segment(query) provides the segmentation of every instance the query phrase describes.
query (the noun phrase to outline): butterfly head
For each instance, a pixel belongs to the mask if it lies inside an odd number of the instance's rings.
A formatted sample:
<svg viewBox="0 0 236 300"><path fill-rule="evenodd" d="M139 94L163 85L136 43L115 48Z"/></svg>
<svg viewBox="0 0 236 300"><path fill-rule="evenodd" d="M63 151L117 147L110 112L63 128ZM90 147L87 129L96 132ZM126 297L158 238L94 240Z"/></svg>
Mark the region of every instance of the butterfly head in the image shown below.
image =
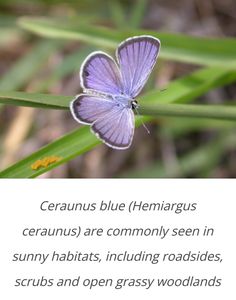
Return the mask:
<svg viewBox="0 0 236 300"><path fill-rule="evenodd" d="M131 102L131 106L133 110L137 110L135 109L139 108L139 105L137 101L136 100L132 100Z"/></svg>

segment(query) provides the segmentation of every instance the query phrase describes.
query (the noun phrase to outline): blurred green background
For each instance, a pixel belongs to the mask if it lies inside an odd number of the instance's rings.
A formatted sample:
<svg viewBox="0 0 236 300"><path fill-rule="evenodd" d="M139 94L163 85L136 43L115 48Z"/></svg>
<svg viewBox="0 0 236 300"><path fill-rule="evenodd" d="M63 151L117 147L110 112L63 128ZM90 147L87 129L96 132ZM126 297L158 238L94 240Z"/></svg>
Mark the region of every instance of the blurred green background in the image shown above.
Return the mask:
<svg viewBox="0 0 236 300"><path fill-rule="evenodd" d="M162 99L167 102L176 96L176 102L191 102L195 104L230 105L234 106L236 99L236 68L235 59L236 51L234 38L236 33L235 19L236 15L236 2L232 0L207 0L127 1L84 0L70 1L49 0L31 1L0 0L0 94L5 95L9 91L23 91L29 93L40 93L72 96L80 93L79 71L81 63L90 52L96 50L106 51L113 55L116 45L126 37L151 31L161 38L163 51L155 69L143 92L145 103L145 96L150 91L155 91L155 101ZM55 168L49 168L39 174L42 178L113 177L236 177L236 121L218 120L199 118L167 116L160 116L145 121L151 133L149 136L142 126L136 129L132 146L126 151L113 150L102 144L86 148L80 153L72 152ZM70 111L11 105L5 102L0 105L0 169L5 169L80 126L71 118ZM205 81L201 83L201 87L188 79L190 74L201 74ZM200 40L181 39L180 33L198 37L205 37L206 44ZM10 175L3 173L1 177L32 177L27 172L18 176L16 171ZM187 81L192 89L184 92L178 96L179 91ZM207 44L211 38L216 38L214 43ZM19 163L15 169L22 167L24 163ZM174 81L186 77L186 81ZM69 146L70 142L60 147ZM156 92L164 88L168 90Z"/></svg>

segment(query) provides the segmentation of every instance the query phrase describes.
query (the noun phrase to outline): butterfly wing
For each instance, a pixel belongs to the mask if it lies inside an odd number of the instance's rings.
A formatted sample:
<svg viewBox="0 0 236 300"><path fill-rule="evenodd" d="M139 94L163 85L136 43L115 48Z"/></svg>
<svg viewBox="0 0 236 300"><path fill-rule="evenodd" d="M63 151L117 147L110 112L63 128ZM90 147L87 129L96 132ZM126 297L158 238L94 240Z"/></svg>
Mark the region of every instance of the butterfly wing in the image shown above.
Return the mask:
<svg viewBox="0 0 236 300"><path fill-rule="evenodd" d="M78 95L72 102L70 108L75 119L81 123L87 124L91 124L91 130L104 142L110 147L118 149L125 149L130 146L133 138L134 130L134 113L129 107L118 101L114 101L113 96L124 94L133 98L140 92L147 80L156 62L159 53L160 45L159 40L150 36L140 36L128 39L121 43L117 50L117 58L119 63L120 69L117 66L116 62L108 55L102 52L95 52L88 56L82 65L80 74L82 87L87 94Z"/></svg>
<svg viewBox="0 0 236 300"><path fill-rule="evenodd" d="M115 61L110 56L103 52L98 51L90 54L86 59L81 67L80 76L82 88L86 90L93 90L98 91L103 93L112 94L116 95L121 94L122 89L120 72Z"/></svg>
<svg viewBox="0 0 236 300"><path fill-rule="evenodd" d="M91 128L98 138L102 140L106 144L111 147L117 149L125 149L129 148L132 142L133 137L134 133L134 114L132 110L123 106L114 106L109 113L98 119L92 124Z"/></svg>
<svg viewBox="0 0 236 300"><path fill-rule="evenodd" d="M75 120L83 124L91 124L111 111L114 106L114 101L113 101L108 98L103 97L99 96L84 94L80 94L71 102L70 109Z"/></svg>
<svg viewBox="0 0 236 300"><path fill-rule="evenodd" d="M110 99L105 98L93 95L80 94L71 103L70 109L75 119L79 122L85 124L90 124L92 130L96 135L96 136L109 146L113 148L120 149L124 149L128 148L131 144L133 138L134 132L134 115L132 110Z"/></svg>
<svg viewBox="0 0 236 300"><path fill-rule="evenodd" d="M122 83L125 94L130 96L134 98L138 95L146 82L155 64L159 53L160 47L160 42L158 39L151 36L140 36L129 38L121 43L117 49L116 55L119 63L122 80Z"/></svg>

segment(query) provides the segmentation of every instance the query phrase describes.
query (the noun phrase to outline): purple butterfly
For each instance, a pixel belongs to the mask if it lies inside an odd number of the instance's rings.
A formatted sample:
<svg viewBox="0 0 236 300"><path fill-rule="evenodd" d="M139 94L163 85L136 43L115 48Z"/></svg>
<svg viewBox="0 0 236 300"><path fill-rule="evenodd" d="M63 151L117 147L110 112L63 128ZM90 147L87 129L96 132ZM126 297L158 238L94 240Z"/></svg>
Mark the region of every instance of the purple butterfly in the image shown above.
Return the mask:
<svg viewBox="0 0 236 300"><path fill-rule="evenodd" d="M130 147L134 133L134 115L133 110L137 109L138 105L135 97L140 93L148 78L156 62L160 48L160 40L151 36L144 35L126 39L118 47L116 51L117 62L110 56L104 52L98 51L91 53L85 60L81 67L80 74L81 85L84 93L77 95L75 99L71 102L70 109L75 120L81 123L91 125L91 129L99 139L109 146L116 149L126 149Z"/></svg>

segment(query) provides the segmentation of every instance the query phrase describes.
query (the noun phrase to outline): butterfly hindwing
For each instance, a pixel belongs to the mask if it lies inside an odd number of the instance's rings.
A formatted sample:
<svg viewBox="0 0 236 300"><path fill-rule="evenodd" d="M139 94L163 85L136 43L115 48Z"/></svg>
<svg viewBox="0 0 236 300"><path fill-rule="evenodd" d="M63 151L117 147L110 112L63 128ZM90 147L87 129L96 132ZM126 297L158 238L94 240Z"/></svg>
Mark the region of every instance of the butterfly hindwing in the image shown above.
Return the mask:
<svg viewBox="0 0 236 300"><path fill-rule="evenodd" d="M132 110L110 99L105 98L98 95L79 94L71 104L71 110L73 115L75 119L81 123L92 125L91 126L92 131L104 142L108 145L113 148L120 149L125 149L129 147L132 141L134 132L134 115Z"/></svg>
<svg viewBox="0 0 236 300"><path fill-rule="evenodd" d="M92 124L91 129L98 137L100 139L109 146L116 149L125 149L129 148L132 142L133 137L134 133L134 114L132 110L125 107L115 105L112 109L111 109L109 113L100 118Z"/></svg>
<svg viewBox="0 0 236 300"><path fill-rule="evenodd" d="M105 116L105 115L109 113L114 106L114 101L111 100L100 96L84 94L79 94L71 103L71 107L70 107L73 115L75 119L81 123L88 124L92 125L91 124L93 123L98 119Z"/></svg>

